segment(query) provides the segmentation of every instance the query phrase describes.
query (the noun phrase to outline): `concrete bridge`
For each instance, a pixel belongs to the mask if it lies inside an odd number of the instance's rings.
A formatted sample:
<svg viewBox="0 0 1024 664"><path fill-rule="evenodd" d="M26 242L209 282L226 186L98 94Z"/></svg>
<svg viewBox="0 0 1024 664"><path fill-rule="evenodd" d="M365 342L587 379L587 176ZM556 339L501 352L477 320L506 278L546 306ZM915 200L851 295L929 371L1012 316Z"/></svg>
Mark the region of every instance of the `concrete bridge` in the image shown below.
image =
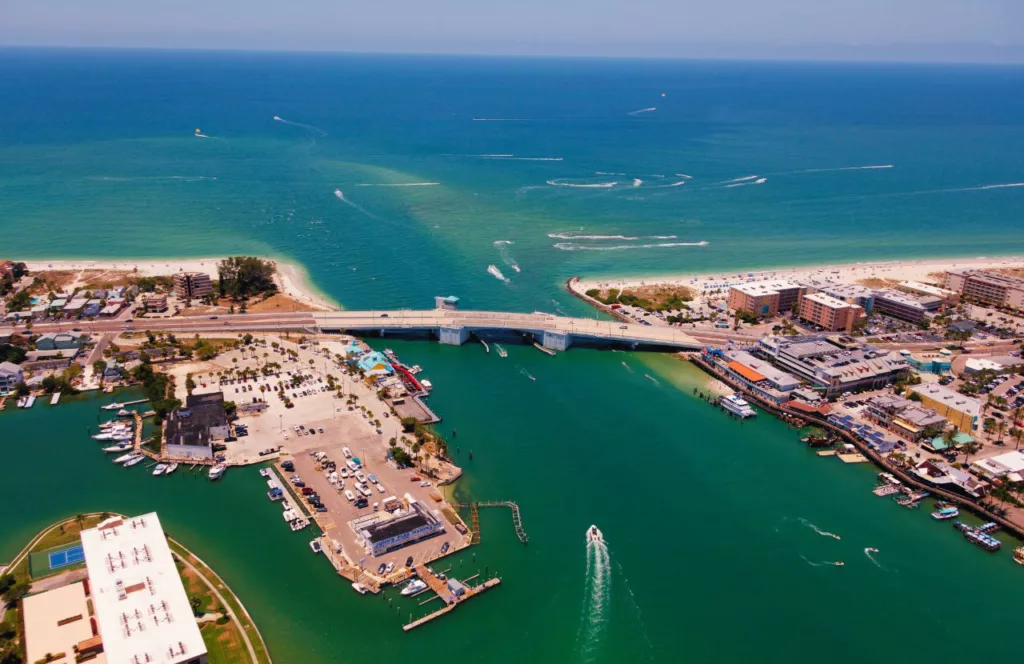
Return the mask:
<svg viewBox="0 0 1024 664"><path fill-rule="evenodd" d="M548 349L565 350L572 346L616 346L634 348L685 350L698 350L704 346L701 342L675 328L663 326L628 324L622 322L557 316L541 312L518 313L435 309L427 310L356 311L318 312L313 313L314 327L323 332L343 332L384 336L429 336L446 344L461 345L475 336L489 340L515 337L536 342Z"/></svg>

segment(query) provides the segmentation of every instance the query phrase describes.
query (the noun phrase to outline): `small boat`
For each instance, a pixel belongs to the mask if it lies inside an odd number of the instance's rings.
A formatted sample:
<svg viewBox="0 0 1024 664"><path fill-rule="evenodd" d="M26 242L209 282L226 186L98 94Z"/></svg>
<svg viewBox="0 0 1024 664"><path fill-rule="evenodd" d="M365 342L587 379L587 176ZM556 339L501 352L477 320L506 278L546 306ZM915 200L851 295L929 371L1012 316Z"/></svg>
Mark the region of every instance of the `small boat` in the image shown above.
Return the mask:
<svg viewBox="0 0 1024 664"><path fill-rule="evenodd" d="M347 458L352 458L352 453L349 447L348 448L347 446L342 448L342 452L346 459Z"/></svg>
<svg viewBox="0 0 1024 664"><path fill-rule="evenodd" d="M427 584L420 579L414 579L406 585L400 592L401 595L406 596L412 595L421 591L427 588Z"/></svg>
<svg viewBox="0 0 1024 664"><path fill-rule="evenodd" d="M931 517L936 520L947 520L959 516L959 511L957 507L946 507L931 513Z"/></svg>
<svg viewBox="0 0 1024 664"><path fill-rule="evenodd" d="M304 519L298 518L300 519L295 519L289 522L290 528L293 532L299 531L305 528L309 525L309 522Z"/></svg>
<svg viewBox="0 0 1024 664"><path fill-rule="evenodd" d="M506 358L508 354L506 350L500 345L495 343L495 347L498 353L499 357L504 358Z"/></svg>
<svg viewBox="0 0 1024 664"><path fill-rule="evenodd" d="M261 476L264 477L269 477L272 473L271 469L267 468L264 468L259 471Z"/></svg>
<svg viewBox="0 0 1024 664"><path fill-rule="evenodd" d="M132 416L133 412L123 408L116 413L120 417L127 417Z"/></svg>
<svg viewBox="0 0 1024 664"><path fill-rule="evenodd" d="M171 462L163 473L165 475L169 475L175 471L176 471L179 466L179 462Z"/></svg>
<svg viewBox="0 0 1024 664"><path fill-rule="evenodd" d="M164 474L168 466L169 465L162 463L158 463L154 468L152 472L152 476L158 476Z"/></svg>
<svg viewBox="0 0 1024 664"><path fill-rule="evenodd" d="M601 531L595 526L597 525L592 525L587 532L587 542L603 543L603 535Z"/></svg>
<svg viewBox="0 0 1024 664"><path fill-rule="evenodd" d="M223 463L219 463L210 468L208 474L208 478L212 481L216 480L223 476L223 475L226 470L227 466Z"/></svg>
<svg viewBox="0 0 1024 664"><path fill-rule="evenodd" d="M872 547L867 547L865 550L866 553L878 553L879 549Z"/></svg>
<svg viewBox="0 0 1024 664"><path fill-rule="evenodd" d="M124 467L130 467L142 462L146 458L142 453L138 453L123 464Z"/></svg>
<svg viewBox="0 0 1024 664"><path fill-rule="evenodd" d="M17 400L16 404L17 408L25 408L25 404L27 403L27 397L22 397Z"/></svg>
<svg viewBox="0 0 1024 664"><path fill-rule="evenodd" d="M313 553L317 554L322 553L322 548L320 542L317 540L311 540L309 545Z"/></svg>
<svg viewBox="0 0 1024 664"><path fill-rule="evenodd" d="M24 408L31 408L34 404L37 398L33 395L29 395L26 400Z"/></svg>
<svg viewBox="0 0 1024 664"><path fill-rule="evenodd" d="M123 451L132 448L132 445L126 442L121 442L109 447L102 448L102 452L110 453Z"/></svg>
<svg viewBox="0 0 1024 664"><path fill-rule="evenodd" d="M846 564L842 561L836 561L832 563L832 564L838 567L842 567Z"/></svg>
<svg viewBox="0 0 1024 664"><path fill-rule="evenodd" d="M360 594L365 595L368 591L367 586L357 582L352 584L353 589Z"/></svg>
<svg viewBox="0 0 1024 664"><path fill-rule="evenodd" d="M123 409L125 405L124 403L114 402L113 403L100 407L104 410L110 411Z"/></svg>
<svg viewBox="0 0 1024 664"><path fill-rule="evenodd" d="M116 458L112 462L116 464L120 464L125 462L134 457L136 453L132 453L126 454Z"/></svg>

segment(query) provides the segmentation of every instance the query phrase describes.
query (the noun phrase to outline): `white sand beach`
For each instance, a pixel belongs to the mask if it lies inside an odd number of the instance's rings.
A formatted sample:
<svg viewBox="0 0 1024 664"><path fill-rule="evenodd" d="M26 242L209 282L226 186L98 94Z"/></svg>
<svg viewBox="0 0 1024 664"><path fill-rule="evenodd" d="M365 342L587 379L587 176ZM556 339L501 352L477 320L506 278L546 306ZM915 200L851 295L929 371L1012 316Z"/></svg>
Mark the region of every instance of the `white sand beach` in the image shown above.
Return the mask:
<svg viewBox="0 0 1024 664"><path fill-rule="evenodd" d="M625 288L658 285L677 285L699 290L744 282L766 280L800 280L813 279L844 283L853 283L865 279L879 279L899 281L915 281L936 283L936 279L930 275L956 269L1024 268L1024 257L979 257L888 261L882 262L805 266L754 271L739 271L696 274L617 278L582 278L573 284L573 288L581 292L595 288Z"/></svg>

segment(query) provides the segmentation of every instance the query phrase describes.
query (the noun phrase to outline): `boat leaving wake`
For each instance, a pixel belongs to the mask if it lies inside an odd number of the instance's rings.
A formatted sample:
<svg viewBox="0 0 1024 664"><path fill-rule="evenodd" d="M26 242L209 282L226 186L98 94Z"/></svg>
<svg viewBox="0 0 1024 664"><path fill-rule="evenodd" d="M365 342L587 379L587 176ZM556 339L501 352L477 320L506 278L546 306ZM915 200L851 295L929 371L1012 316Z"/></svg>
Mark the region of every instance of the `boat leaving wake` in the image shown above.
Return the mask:
<svg viewBox="0 0 1024 664"><path fill-rule="evenodd" d="M417 182L413 183L362 183L355 185L361 187L414 187L437 186L441 183L438 182Z"/></svg>
<svg viewBox="0 0 1024 664"><path fill-rule="evenodd" d="M498 250L504 263L509 267L518 273L522 271L518 263L512 258L508 249L508 246L513 245L515 241L507 240L499 240L492 243Z"/></svg>
<svg viewBox="0 0 1024 664"><path fill-rule="evenodd" d="M577 638L580 653L585 661L593 661L598 653L598 645L607 625L611 588L611 561L607 545L600 530L595 526L591 526L586 533L586 564L585 595L580 627Z"/></svg>
<svg viewBox="0 0 1024 664"><path fill-rule="evenodd" d="M532 381L536 381L536 378L531 374L524 368L520 367L520 373L525 376L529 378Z"/></svg>
<svg viewBox="0 0 1024 664"><path fill-rule="evenodd" d="M655 384L659 386L662 384L656 379L649 374L645 373L644 376Z"/></svg>
<svg viewBox="0 0 1024 664"><path fill-rule="evenodd" d="M320 128L310 125L287 120L275 115L272 120L288 125L298 127L317 134L323 137L327 136L328 134Z"/></svg>
<svg viewBox="0 0 1024 664"><path fill-rule="evenodd" d="M496 278L501 281L508 283L509 281L500 270L494 264L488 266L487 271L489 273Z"/></svg>
<svg viewBox="0 0 1024 664"><path fill-rule="evenodd" d="M623 245L611 245L607 246L599 245L592 245L570 242L562 242L553 244L553 248L564 251L614 251L640 249L682 247L696 246L701 247L708 246L709 241L700 241L698 242L670 242Z"/></svg>
<svg viewBox="0 0 1024 664"><path fill-rule="evenodd" d="M818 534L822 536L831 537L837 540L841 540L841 537L837 534L821 530L821 529L814 524L810 522L804 518L800 518L799 521L804 525L814 530Z"/></svg>
<svg viewBox="0 0 1024 664"><path fill-rule="evenodd" d="M872 547L868 547L863 550L865 554L878 568L885 570L886 568L884 567L874 558L873 553L877 553L880 551L876 548Z"/></svg>
<svg viewBox="0 0 1024 664"><path fill-rule="evenodd" d="M649 107L647 108L643 108L628 112L627 115L631 116L635 116L656 111L658 109L655 107Z"/></svg>
<svg viewBox="0 0 1024 664"><path fill-rule="evenodd" d="M632 373L633 371L625 361L622 361L621 363L623 367L627 369L628 371Z"/></svg>

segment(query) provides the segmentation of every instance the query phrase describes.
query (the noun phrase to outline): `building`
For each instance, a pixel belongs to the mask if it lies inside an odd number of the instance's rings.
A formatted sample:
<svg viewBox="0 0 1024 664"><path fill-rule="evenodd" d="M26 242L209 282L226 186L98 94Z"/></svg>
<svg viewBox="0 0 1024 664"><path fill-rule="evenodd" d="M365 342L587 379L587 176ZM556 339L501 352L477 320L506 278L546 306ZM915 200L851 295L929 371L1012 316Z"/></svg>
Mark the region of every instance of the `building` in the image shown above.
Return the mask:
<svg viewBox="0 0 1024 664"><path fill-rule="evenodd" d="M167 454L174 458L203 459L212 459L214 455L212 447L213 441L228 438L229 426L224 407L224 401L222 392L217 393L187 396L185 407L169 413L164 425L164 443Z"/></svg>
<svg viewBox="0 0 1024 664"><path fill-rule="evenodd" d="M1015 309L1024 309L1024 279L984 270L962 270L947 272L944 281L944 288L961 294L963 298L980 303L1009 307Z"/></svg>
<svg viewBox="0 0 1024 664"><path fill-rule="evenodd" d="M360 370L366 375L370 376L385 375L393 373L393 368L385 355L378 351L371 351L360 356L356 363Z"/></svg>
<svg viewBox="0 0 1024 664"><path fill-rule="evenodd" d="M759 354L769 359L778 367L810 383L823 391L826 396L838 393L881 388L906 375L909 369L906 359L896 354L868 346L843 348L833 344L821 337L806 336L802 337L765 337L759 340L757 350Z"/></svg>
<svg viewBox="0 0 1024 664"><path fill-rule="evenodd" d="M13 328L0 328L0 344L7 344L11 343L12 339L16 333Z"/></svg>
<svg viewBox="0 0 1024 664"><path fill-rule="evenodd" d="M435 307L436 309L453 311L458 310L459 304L459 298L455 296L437 296L435 299Z"/></svg>
<svg viewBox="0 0 1024 664"><path fill-rule="evenodd" d="M901 353L907 360L909 365L917 371L921 373L928 373L938 375L947 374L951 372L952 359L951 352L946 349L942 349L937 353L919 353L915 354L908 351L901 351Z"/></svg>
<svg viewBox="0 0 1024 664"><path fill-rule="evenodd" d="M116 303L110 303L101 309L99 313L102 316L107 317L111 317L116 316L120 311L123 305Z"/></svg>
<svg viewBox="0 0 1024 664"><path fill-rule="evenodd" d="M728 302L728 308L738 312L745 312L760 317L770 317L791 312L796 308L799 298L806 290L803 286L787 281L763 281L740 284L730 287Z"/></svg>
<svg viewBox="0 0 1024 664"><path fill-rule="evenodd" d="M799 300L798 315L799 319L824 331L833 332L851 332L856 322L864 317L864 312L861 307L833 297L823 293L804 294Z"/></svg>
<svg viewBox="0 0 1024 664"><path fill-rule="evenodd" d="M63 311L68 317L78 316L82 314L87 304L88 300L85 298L76 298L71 300L64 306Z"/></svg>
<svg viewBox="0 0 1024 664"><path fill-rule="evenodd" d="M100 314L102 307L102 300L94 298L87 301L82 310L83 315L90 317L94 317Z"/></svg>
<svg viewBox="0 0 1024 664"><path fill-rule="evenodd" d="M365 521L359 520L356 530L368 552L375 557L382 555L421 540L438 535L444 532L443 522L416 501L407 496L409 500L409 509L389 518L380 518L381 514L377 512L377 518Z"/></svg>
<svg viewBox="0 0 1024 664"><path fill-rule="evenodd" d="M867 313L872 313L874 305L874 291L870 288L857 284L841 283L815 279L798 282L806 288L806 293L821 293L842 301L859 306Z"/></svg>
<svg viewBox="0 0 1024 664"><path fill-rule="evenodd" d="M981 475L994 479L1006 478L1013 482L1019 482L1024 481L1024 450L1015 450L972 462L971 467Z"/></svg>
<svg viewBox="0 0 1024 664"><path fill-rule="evenodd" d="M883 289L875 291L874 304L874 310L879 313L913 323L920 323L925 320L928 314L939 310L944 302L941 298L933 296L920 297L892 289Z"/></svg>
<svg viewBox="0 0 1024 664"><path fill-rule="evenodd" d="M957 429L962 432L970 432L976 425L981 409L981 401L961 394L937 383L924 384L911 386L910 391L920 396L922 405L933 410L942 415Z"/></svg>
<svg viewBox="0 0 1024 664"><path fill-rule="evenodd" d="M943 300L943 306L955 306L958 304L960 295L957 291L948 290L937 286L916 281L902 281L897 286L898 289L912 294L928 297L938 297Z"/></svg>
<svg viewBox="0 0 1024 664"><path fill-rule="evenodd" d="M207 664L207 651L157 513L151 513L131 518L113 517L80 534L88 575L88 586L106 661L112 663Z"/></svg>
<svg viewBox="0 0 1024 664"><path fill-rule="evenodd" d="M972 497L979 498L985 495L989 487L989 483L979 479L967 472L953 467L942 461L933 461L927 460L918 464L914 469L915 474L930 483L945 488L957 488Z"/></svg>
<svg viewBox="0 0 1024 664"><path fill-rule="evenodd" d="M28 662L45 662L106 661L102 655L102 640L98 635L98 626L91 615L87 582L82 581L73 583L28 596L23 599L23 608L26 658ZM48 654L62 656L51 660L46 659Z"/></svg>
<svg viewBox="0 0 1024 664"><path fill-rule="evenodd" d="M60 332L44 334L37 338L35 342L36 349L40 351L67 350L72 350L76 351L80 349L88 339L88 335L77 333Z"/></svg>
<svg viewBox="0 0 1024 664"><path fill-rule="evenodd" d="M168 310L168 305L167 296L162 294L148 294L143 296L143 304L147 312L162 312Z"/></svg>
<svg viewBox="0 0 1024 664"><path fill-rule="evenodd" d="M201 298L213 292L213 287L211 279L208 274L200 272L178 272L173 275L174 292L179 299L184 300Z"/></svg>
<svg viewBox="0 0 1024 664"><path fill-rule="evenodd" d="M7 393L12 392L17 385L24 381L24 375L22 369L17 365L12 362L0 362L0 393Z"/></svg>
<svg viewBox="0 0 1024 664"><path fill-rule="evenodd" d="M726 351L724 355L728 361L727 368L753 383L763 382L775 390L782 392L789 392L801 386L801 379L777 368L765 360L756 357L745 351L736 351Z"/></svg>
<svg viewBox="0 0 1024 664"><path fill-rule="evenodd" d="M909 440L915 441L936 436L945 428L947 420L933 410L923 407L911 400L895 395L878 395L868 400L865 412L868 418Z"/></svg>

